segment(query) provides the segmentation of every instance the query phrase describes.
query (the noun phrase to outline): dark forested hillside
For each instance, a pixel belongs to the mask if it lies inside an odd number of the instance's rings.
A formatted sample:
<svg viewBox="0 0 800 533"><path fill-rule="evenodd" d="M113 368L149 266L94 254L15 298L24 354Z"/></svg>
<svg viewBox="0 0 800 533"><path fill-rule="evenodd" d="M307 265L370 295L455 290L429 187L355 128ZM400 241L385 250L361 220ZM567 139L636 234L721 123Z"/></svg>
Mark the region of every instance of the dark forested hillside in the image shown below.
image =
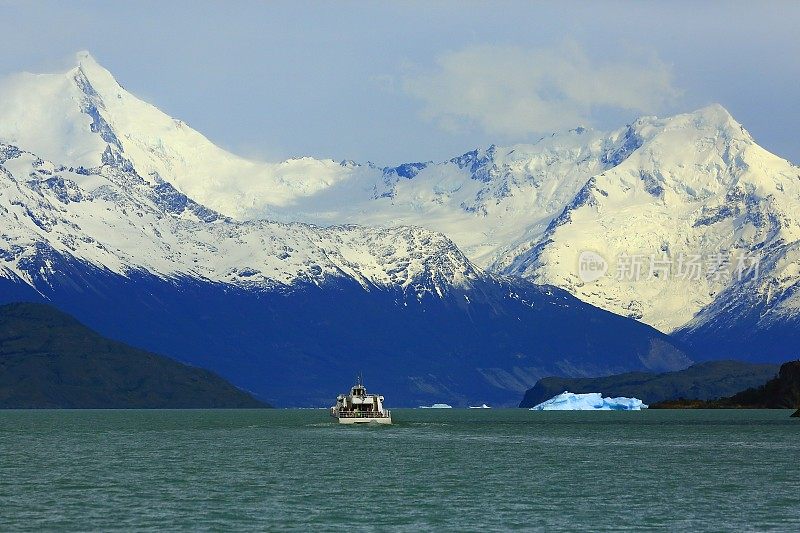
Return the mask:
<svg viewBox="0 0 800 533"><path fill-rule="evenodd" d="M104 338L61 311L43 304L20 303L0 306L0 408L240 408L267 407L262 403L210 371L193 367Z"/></svg>

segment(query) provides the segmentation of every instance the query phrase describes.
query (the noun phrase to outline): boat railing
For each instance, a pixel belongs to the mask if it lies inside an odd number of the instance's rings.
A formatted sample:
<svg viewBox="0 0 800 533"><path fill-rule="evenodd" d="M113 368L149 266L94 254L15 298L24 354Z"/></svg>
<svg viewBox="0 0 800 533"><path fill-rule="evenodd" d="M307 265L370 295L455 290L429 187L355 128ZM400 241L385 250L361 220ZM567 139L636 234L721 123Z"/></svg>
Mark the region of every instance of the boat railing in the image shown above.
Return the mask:
<svg viewBox="0 0 800 533"><path fill-rule="evenodd" d="M337 414L338 417L343 418L390 418L390 411L386 410L384 411L339 411Z"/></svg>

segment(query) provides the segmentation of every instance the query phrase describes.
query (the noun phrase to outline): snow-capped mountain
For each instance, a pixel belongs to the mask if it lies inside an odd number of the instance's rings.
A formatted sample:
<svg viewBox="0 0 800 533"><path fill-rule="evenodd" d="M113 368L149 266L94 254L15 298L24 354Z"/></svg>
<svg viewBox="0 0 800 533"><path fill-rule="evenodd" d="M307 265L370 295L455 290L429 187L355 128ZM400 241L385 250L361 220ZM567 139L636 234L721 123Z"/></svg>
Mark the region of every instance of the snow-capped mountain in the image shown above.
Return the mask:
<svg viewBox="0 0 800 533"><path fill-rule="evenodd" d="M142 178L118 150L108 145L99 165L91 168L57 165L11 145L0 143L0 301L46 301L61 307L110 336L220 372L236 383L284 406L293 401L316 405L327 400L355 372L367 368L385 377L384 387L412 405L431 398L466 404L484 398L497 404L514 404L522 390L545 374L592 375L634 369L666 370L685 367L692 360L667 337L642 324L592 307L559 290L492 276L477 268L444 235L418 227L370 228L354 226L321 227L261 221L237 222L208 209L155 177ZM294 399L298 387L305 391L302 400Z"/></svg>
<svg viewBox="0 0 800 533"><path fill-rule="evenodd" d="M390 167L304 158L273 164L246 160L220 149L196 131L129 94L88 53L80 53L75 68L63 74L21 74L7 81L0 90L0 139L62 164L90 169L106 155L128 162L148 184L168 184L210 209L239 221L273 220L320 224L359 224L386 228L416 225L446 234L478 267L565 288L583 300L670 332L691 322L724 291L734 292L739 270L762 265L747 292L774 292L774 284L792 286L796 277L779 265L795 263L763 256L800 239L798 168L758 146L747 132L719 105L664 119L648 116L609 134L580 128L543 138L535 144L477 149L441 163L411 163ZM736 275L675 276L679 261L698 256L704 270L722 254L728 266L739 267ZM606 275L589 284L579 276L578 257L583 250L597 252L610 266ZM621 279L619 258L634 256L643 271L638 280ZM287 282L297 264L282 273L279 265L269 269L265 277ZM388 279L373 267L359 274L369 281ZM794 313L797 303L782 301L780 313ZM218 277L237 267L213 264ZM654 260L660 265L659 272L649 272ZM251 232L253 226L244 224L239 231ZM674 272L663 273L666 262Z"/></svg>
<svg viewBox="0 0 800 533"><path fill-rule="evenodd" d="M448 237L436 231L408 225L373 227L346 225L320 227L304 223L232 218L212 207L231 205L227 182L237 183L256 168L271 185L260 190L267 196L273 190L295 199L311 190L297 180L282 180L271 165L248 162L218 149L200 135L126 93L105 70L83 53L78 66L64 75L19 75L0 88L0 301L49 301L109 336L216 371L278 405L327 402L358 370L371 371L385 380L381 388L410 405L437 400L463 404L488 401L498 404L516 404L519 394L544 375L593 375L636 369L665 370L686 367L692 360L670 338L640 323L595 308L558 289L487 273L473 264ZM185 189L219 198L219 204L210 207L186 194ZM335 165L349 175L360 167ZM332 182L321 180L318 187L330 187Z"/></svg>
<svg viewBox="0 0 800 533"><path fill-rule="evenodd" d="M721 106L713 105L691 113L667 118L645 117L608 135L579 128L543 139L534 145L492 146L444 162L400 165L368 178L362 170L331 188L295 200L290 208L269 204L264 211L291 220L303 219L320 223L359 222L385 226L413 222L446 233L472 260L485 269L563 287L586 302L644 321L667 333L686 324L757 265L755 282L763 293L779 279L781 285L798 281L788 270L772 271L781 261L765 257L769 253L783 254L783 245L800 240L800 169L763 149ZM588 283L579 273L579 256L583 251L595 252L609 264L607 274ZM639 275L624 271L625 261L638 263ZM680 269L692 260L701 265L688 275Z"/></svg>
<svg viewBox="0 0 800 533"><path fill-rule="evenodd" d="M584 300L619 313L636 317L666 332L686 324L715 301L720 292L741 290L745 282L758 292L766 291L780 279L779 285L794 285L800 280L790 272L793 261L785 256L800 237L800 170L758 146L749 135L721 106L712 106L693 113L662 119L639 119L623 133L625 157L611 168L592 176L543 233L517 247L502 260L502 270L566 288ZM610 272L592 284L580 278L578 264L581 251L596 251L609 262ZM640 276L630 272L634 262L641 266ZM694 272L688 267L693 257L696 265Z"/></svg>
<svg viewBox="0 0 800 533"><path fill-rule="evenodd" d="M355 278L363 285L416 287L421 291L441 291L452 285L466 283L477 276L474 267L445 236L416 227L398 227L376 230L353 227L320 228L304 224L284 224L259 220L238 222L198 203L176 188L187 181L207 186L207 195L188 185L189 191L202 197L218 195L215 185L253 176L252 169L259 166L221 150L198 133L127 93L87 52L78 53L78 65L65 74L19 74L4 82L0 90L0 169L5 179L0 182L0 220L4 229L0 244L7 251L0 272L24 278L28 275L22 266L42 248L34 245L45 240L52 250L123 275L130 270L144 270L167 278L185 276L252 286L290 285L300 279L320 283L326 278L340 276Z"/></svg>
<svg viewBox="0 0 800 533"><path fill-rule="evenodd" d="M338 179L349 175L345 168L332 161L318 161L309 158L270 164L244 159L219 148L183 122L168 116L153 106L137 98L121 87L110 73L96 62L88 52L79 52L76 57L76 66L65 73L47 74L23 73L11 76L0 84L0 139L9 144L24 148L46 160L87 168L96 166L108 146L123 154L140 175L166 181L205 206L241 220L254 218L267 205L285 205L294 199L334 185Z"/></svg>
<svg viewBox="0 0 800 533"><path fill-rule="evenodd" d="M6 170L18 181L41 182L37 191L5 190L10 202L20 195L50 203L49 188L63 190L67 200L74 187L97 205L111 201L102 212L77 206L64 216L86 235L64 224L50 224L51 247L120 273L139 268L166 277L188 276L244 286L277 287L308 280L318 284L335 276L357 280L361 286L417 287L419 294L446 292L451 285L467 285L490 272L562 287L588 303L691 338L691 332L756 313L759 329L795 323L800 305L795 249L800 238L800 169L759 147L743 127L719 104L669 118L645 117L609 134L581 128L547 136L532 144L477 149L446 161L409 163L393 167L302 158L272 164L244 159L220 149L199 133L130 94L87 53L79 53L76 67L63 74L19 74L0 84L0 139L5 145ZM3 268L24 279L25 270L14 267L36 238L7 231L12 258ZM608 268L598 279L585 279L579 263L582 252L593 252ZM48 224L46 215L40 222L24 222L34 234Z"/></svg>
<svg viewBox="0 0 800 533"><path fill-rule="evenodd" d="M343 277L355 279L364 286L393 286L424 294L432 291L440 295L451 287L467 285L480 274L446 236L420 228L368 229L354 226L322 228L301 224L284 224L264 221L236 222L196 203L162 180L142 178L115 148L108 146L100 164L91 168L57 165L10 145L0 144L0 220L3 230L0 240L4 262L0 266L0 275L31 281L27 266L43 254L57 253L121 275L140 269L167 279L184 276L264 289L289 286L299 281L322 283L329 278Z"/></svg>

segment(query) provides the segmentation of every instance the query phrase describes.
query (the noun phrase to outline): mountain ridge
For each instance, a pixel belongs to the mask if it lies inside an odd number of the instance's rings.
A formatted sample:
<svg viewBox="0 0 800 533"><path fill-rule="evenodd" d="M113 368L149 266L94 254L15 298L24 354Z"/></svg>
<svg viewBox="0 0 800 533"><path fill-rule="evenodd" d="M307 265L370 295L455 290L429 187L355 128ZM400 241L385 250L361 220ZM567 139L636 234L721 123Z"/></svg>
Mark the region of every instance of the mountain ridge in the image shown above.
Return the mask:
<svg viewBox="0 0 800 533"><path fill-rule="evenodd" d="M16 77L0 88L0 141L56 163L49 168L75 168L79 176L66 176L74 184L86 183L86 169L100 169L88 176L135 175L140 187L162 194L180 216L206 219L259 239L259 225L301 223L303 244L331 261L329 271L363 278L365 285L395 283L398 271L440 253L440 247L426 248L419 257L388 265L369 253L377 241L356 236L359 231L320 230L314 226L369 226L390 232L375 238L395 240L399 248L438 237L391 235L393 226L415 226L442 234L463 253L450 252L450 272L480 270L482 274L520 276L538 283L561 287L590 304L639 320L703 349L717 342L718 333L744 316L769 338L770 331L792 331L800 315L795 243L800 242L800 169L758 146L747 131L719 104L669 118L643 117L609 134L578 128L528 144L476 149L441 163L407 163L392 167L302 158L273 163L249 161L218 148L199 133L132 95L86 53L68 73ZM614 279L621 258L634 255L648 262L668 261L673 269L683 256L699 255L708 271L689 279L647 270L635 280ZM578 263L580 251L593 251L608 263L608 273L591 283L580 278ZM711 273L712 258L724 256L729 264L743 258L751 262L738 279ZM727 330L749 358L758 358L762 347L734 327ZM214 280L229 279L239 267L248 273L258 269L248 265L232 265L220 272L191 272ZM288 269L273 266L279 281L285 282L309 265L301 258ZM208 239L196 239L198 246L219 249L217 241L235 243L215 229ZM785 343L763 356L783 361L794 354ZM42 180L43 187L57 187L68 200L72 184ZM353 267L366 260L370 269L366 274ZM36 109L32 117L21 117L19 109ZM24 166L14 176L36 173ZM398 277L407 282L415 273L408 271ZM343 240L331 249L323 242ZM152 230L133 224L140 233Z"/></svg>
<svg viewBox="0 0 800 533"><path fill-rule="evenodd" d="M539 380L533 388L527 390L518 407L525 408L533 407L565 391L576 393L586 393L599 392L605 397L632 397L637 398L648 404L685 398L695 398L703 400L712 400L731 395L743 390L762 385L777 375L780 368L779 364L756 364L722 360L695 364L686 369L658 374L642 372L637 372L593 378L567 378L549 377Z"/></svg>
<svg viewBox="0 0 800 533"><path fill-rule="evenodd" d="M134 409L139 408L263 408L269 406L208 371L190 366L102 337L73 318L47 305L32 303L18 303L0 306L0 408Z"/></svg>
<svg viewBox="0 0 800 533"><path fill-rule="evenodd" d="M474 266L445 235L417 227L376 228L233 220L201 205L156 176L142 177L122 152L107 143L98 166L76 168L51 162L14 146L0 143L0 302L27 300L51 303L108 336L209 369L279 406L325 406L369 359L372 371L384 378L380 388L403 405L418 405L434 398L460 405L486 400L497 405L509 404L532 382L545 373L593 374L622 370L678 368L691 364L691 358L678 343L647 326L587 305L559 290L488 273Z"/></svg>
<svg viewBox="0 0 800 533"><path fill-rule="evenodd" d="M692 398L691 396L656 403L650 407L657 408L724 408L767 409L795 409L800 407L800 360L783 363L776 376L765 383L748 388L726 397L708 400ZM798 414L794 412L793 417Z"/></svg>
<svg viewBox="0 0 800 533"><path fill-rule="evenodd" d="M667 336L634 321L594 308L558 289L532 285L527 282L479 280L469 289L454 288L441 297L405 298L400 288L365 290L353 280L346 278L327 284L301 283L286 291L261 290L192 278L165 280L142 271L126 277L54 256L48 282L31 285L0 278L0 302L25 300L47 302L71 314L105 335L212 371L279 407L325 407L358 372L365 372L373 386L391 399L390 405L412 407L433 400L464 406L480 401L499 406L515 404L525 388L544 375L594 375L632 370L661 370L682 368L692 363L686 352Z"/></svg>

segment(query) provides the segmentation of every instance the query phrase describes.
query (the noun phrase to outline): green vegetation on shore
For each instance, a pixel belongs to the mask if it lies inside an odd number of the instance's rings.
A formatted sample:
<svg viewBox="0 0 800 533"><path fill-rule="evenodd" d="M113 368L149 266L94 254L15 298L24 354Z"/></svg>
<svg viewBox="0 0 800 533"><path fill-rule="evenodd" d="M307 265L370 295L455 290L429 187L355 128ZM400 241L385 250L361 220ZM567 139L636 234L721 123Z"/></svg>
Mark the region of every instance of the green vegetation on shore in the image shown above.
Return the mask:
<svg viewBox="0 0 800 533"><path fill-rule="evenodd" d="M149 353L103 337L86 327L70 316L50 306L40 304L18 303L0 307L0 408L259 408L268 406L210 371L185 365L172 359Z"/></svg>
<svg viewBox="0 0 800 533"><path fill-rule="evenodd" d="M574 393L599 392L608 397L636 397L649 404L682 398L694 398L705 400L729 396L746 389L759 386L776 376L779 370L779 364L757 364L735 361L711 361L696 364L682 371L660 373L632 372L596 378L573 378L549 377L539 380L534 387L528 390L519 406L524 408L531 407L567 390Z"/></svg>
<svg viewBox="0 0 800 533"><path fill-rule="evenodd" d="M703 408L707 409L728 408L797 409L800 413L800 360L785 363L781 366L777 377L758 387L753 387L730 396L711 400L687 399L679 399L660 402L650 406L655 409L662 408L666 409L675 408ZM796 412L795 416L799 416Z"/></svg>

